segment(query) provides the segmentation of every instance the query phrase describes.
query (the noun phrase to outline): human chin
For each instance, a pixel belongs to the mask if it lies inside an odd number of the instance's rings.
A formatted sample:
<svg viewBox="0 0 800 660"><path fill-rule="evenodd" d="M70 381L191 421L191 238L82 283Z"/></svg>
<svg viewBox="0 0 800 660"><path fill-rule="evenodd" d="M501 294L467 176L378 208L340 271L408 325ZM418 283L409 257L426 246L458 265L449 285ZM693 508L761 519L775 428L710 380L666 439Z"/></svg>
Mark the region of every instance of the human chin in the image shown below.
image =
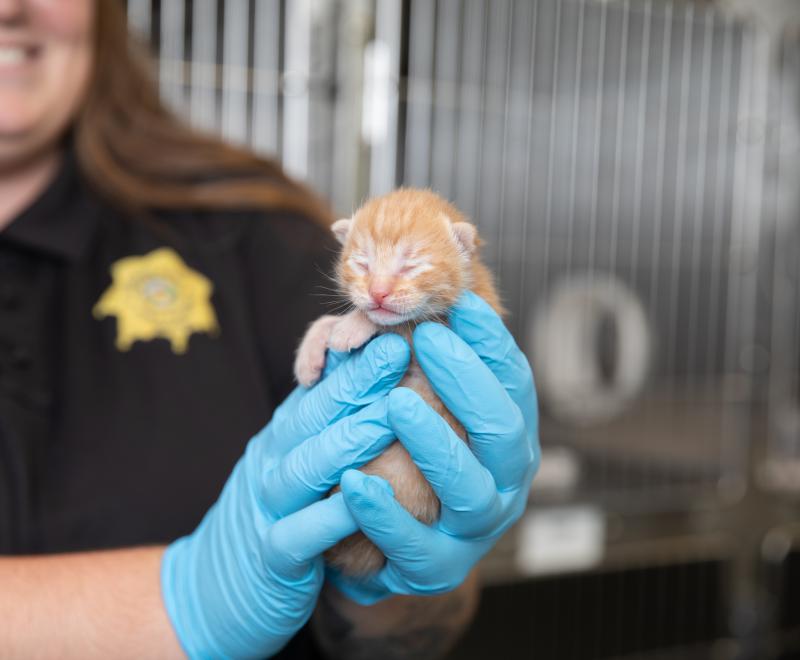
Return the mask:
<svg viewBox="0 0 800 660"><path fill-rule="evenodd" d="M44 115L44 104L41 100L36 98L35 90L10 88L0 81L0 140L12 140L17 141L21 139L27 134L31 133L40 122Z"/></svg>

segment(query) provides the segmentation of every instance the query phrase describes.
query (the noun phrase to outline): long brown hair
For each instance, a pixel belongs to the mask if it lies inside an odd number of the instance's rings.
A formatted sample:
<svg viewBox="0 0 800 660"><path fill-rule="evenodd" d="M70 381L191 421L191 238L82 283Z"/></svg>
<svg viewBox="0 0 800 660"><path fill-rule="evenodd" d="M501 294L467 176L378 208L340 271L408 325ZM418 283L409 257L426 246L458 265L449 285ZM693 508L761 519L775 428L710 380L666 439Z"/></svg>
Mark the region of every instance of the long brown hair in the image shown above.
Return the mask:
<svg viewBox="0 0 800 660"><path fill-rule="evenodd" d="M74 143L81 171L95 189L111 201L134 212L155 209L240 209L279 208L299 211L324 222L331 220L325 204L304 186L288 177L277 164L193 130L164 107L160 99L142 48L129 38L124 11L119 0L96 0L94 69L86 100L77 118L74 130Z"/></svg>

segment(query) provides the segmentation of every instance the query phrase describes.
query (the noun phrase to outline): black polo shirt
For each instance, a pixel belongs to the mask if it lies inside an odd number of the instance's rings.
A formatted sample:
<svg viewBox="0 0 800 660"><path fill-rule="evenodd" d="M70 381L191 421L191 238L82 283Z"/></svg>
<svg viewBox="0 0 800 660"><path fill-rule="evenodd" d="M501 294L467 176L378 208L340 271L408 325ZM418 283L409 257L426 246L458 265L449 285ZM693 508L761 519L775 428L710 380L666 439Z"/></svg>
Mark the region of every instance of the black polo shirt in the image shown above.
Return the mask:
<svg viewBox="0 0 800 660"><path fill-rule="evenodd" d="M135 219L97 197L83 180L73 157L68 154L58 175L44 194L0 233L0 553L44 553L165 543L192 531L215 500L250 437L268 421L274 408L292 388L292 353L306 325L323 312L319 288L333 251L326 231L307 218L286 212L163 212ZM295 643L290 657L312 657Z"/></svg>

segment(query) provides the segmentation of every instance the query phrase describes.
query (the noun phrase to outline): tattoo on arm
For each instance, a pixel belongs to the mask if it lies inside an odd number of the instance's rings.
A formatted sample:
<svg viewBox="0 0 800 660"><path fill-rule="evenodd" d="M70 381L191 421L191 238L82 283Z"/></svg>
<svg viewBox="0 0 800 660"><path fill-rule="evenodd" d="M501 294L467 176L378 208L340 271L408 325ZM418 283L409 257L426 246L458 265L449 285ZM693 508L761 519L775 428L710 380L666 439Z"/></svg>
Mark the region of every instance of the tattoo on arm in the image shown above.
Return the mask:
<svg viewBox="0 0 800 660"><path fill-rule="evenodd" d="M349 601L329 585L324 588L319 600L313 623L315 635L327 657L334 659L361 660L396 660L412 658L416 660L434 660L443 657L455 643L471 620L477 605L477 583L466 584L450 594L431 597L397 597L369 608L361 607Z"/></svg>

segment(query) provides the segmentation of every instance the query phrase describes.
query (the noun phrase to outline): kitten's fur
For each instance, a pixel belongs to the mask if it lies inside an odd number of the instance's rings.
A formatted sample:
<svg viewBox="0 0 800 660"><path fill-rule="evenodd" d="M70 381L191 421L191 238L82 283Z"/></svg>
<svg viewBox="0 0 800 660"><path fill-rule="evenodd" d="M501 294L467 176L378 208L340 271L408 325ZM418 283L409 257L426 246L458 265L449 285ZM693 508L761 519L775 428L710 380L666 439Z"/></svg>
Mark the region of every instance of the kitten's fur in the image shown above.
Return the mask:
<svg viewBox="0 0 800 660"><path fill-rule="evenodd" d="M395 331L412 343L412 330L423 320L445 321L449 309L464 289L470 289L482 297L499 313L503 312L491 275L478 256L478 247L481 243L474 226L468 223L454 206L428 190L401 189L384 196L370 200L349 219L339 220L331 228L343 247L335 274L340 287L355 309L344 316L323 316L311 325L299 347L295 364L296 377L303 386L310 386L319 380L324 367L326 350L348 351L360 347L376 334ZM396 441L380 456L362 468L364 472L381 476L389 481L399 502L418 519L429 524L439 517L439 502L432 489L400 443ZM358 533L344 540L327 553L326 558L346 575L365 575L380 569L385 560L381 552L363 534ZM464 429L433 392L412 351L411 365L399 385L415 391L444 418L462 439L466 440ZM392 312L377 310L369 288L374 291L388 293L381 304Z"/></svg>

